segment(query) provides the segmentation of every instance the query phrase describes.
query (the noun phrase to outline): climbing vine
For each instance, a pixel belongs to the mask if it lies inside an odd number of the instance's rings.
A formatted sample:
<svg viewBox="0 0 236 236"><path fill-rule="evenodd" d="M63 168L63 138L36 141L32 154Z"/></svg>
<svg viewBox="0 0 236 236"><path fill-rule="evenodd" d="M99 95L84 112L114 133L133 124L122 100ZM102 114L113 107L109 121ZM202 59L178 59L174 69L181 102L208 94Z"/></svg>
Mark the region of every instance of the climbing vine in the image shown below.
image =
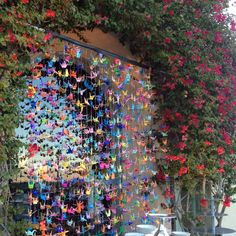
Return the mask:
<svg viewBox="0 0 236 236"><path fill-rule="evenodd" d="M167 177L175 181L188 196L199 195L199 204L203 210L210 206L209 192L213 190L217 211L222 214L229 205L235 192L234 181L236 172L235 139L235 88L236 84L235 73L235 29L236 24L233 18L227 14L228 1L197 1L193 0L175 1L150 1L97 1L96 7L98 15L96 23L103 28L117 32L122 42L129 43L132 51L138 55L143 61L152 67L152 78L155 88L157 106L156 121L158 125L157 136L159 143L159 152L157 163L159 170L155 179L160 182ZM189 204L184 205L188 208L179 207L175 204L175 211L181 211L181 221L184 221L184 214L190 211ZM186 219L191 219L191 222L184 222L188 225L195 226L203 219L191 217L187 214ZM171 198L173 204L174 193L167 189L167 198ZM222 222L222 217L217 217L219 227ZM223 209L219 207L223 201ZM105 17L106 21L99 21ZM188 202L189 197L183 199Z"/></svg>
<svg viewBox="0 0 236 236"><path fill-rule="evenodd" d="M0 116L0 150L1 174L0 178L1 190L1 224L5 227L9 219L7 213L7 204L9 197L8 182L17 163L18 144L14 136L14 131L20 119L18 115L18 105L24 89L24 77L30 74L30 56L40 51L44 51L52 36L50 31L74 31L80 35L81 30L88 28L99 27L105 30L117 33L123 43L129 43L132 52L140 57L143 62L152 67L152 78L155 89L157 108L156 119L158 124L156 137L159 142L159 152L157 160L158 170L156 177L157 182L167 176L179 182L181 187L190 193L198 184L202 185L200 204L202 208L206 208L209 204L206 198L206 183L211 183L213 193L217 200L216 206L218 210L221 201L224 207L229 206L236 191L234 187L235 181L236 160L235 151L235 96L236 84L235 73L235 38L236 22L224 11L228 6L228 1L220 0L205 1L191 0L172 1L168 0L160 1L150 0L146 1L94 0L88 1L56 0L46 1L38 0L34 1L26 0L13 1L7 0L0 0L0 7ZM172 193L165 196L174 198ZM219 226L222 218L218 218Z"/></svg>

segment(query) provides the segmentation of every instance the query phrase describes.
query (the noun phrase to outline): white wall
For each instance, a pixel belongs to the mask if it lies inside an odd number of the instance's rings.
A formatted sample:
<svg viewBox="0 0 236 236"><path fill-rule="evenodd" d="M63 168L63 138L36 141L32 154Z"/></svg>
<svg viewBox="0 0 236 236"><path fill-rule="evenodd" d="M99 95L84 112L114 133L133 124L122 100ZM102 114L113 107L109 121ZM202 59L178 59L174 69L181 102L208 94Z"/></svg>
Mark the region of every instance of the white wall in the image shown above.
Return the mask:
<svg viewBox="0 0 236 236"><path fill-rule="evenodd" d="M236 203L232 203L231 207L227 208L225 213L228 214L228 215L223 218L223 221L222 226L228 228L234 229L236 232ZM232 233L234 234L226 234L229 236L236 236L236 233Z"/></svg>

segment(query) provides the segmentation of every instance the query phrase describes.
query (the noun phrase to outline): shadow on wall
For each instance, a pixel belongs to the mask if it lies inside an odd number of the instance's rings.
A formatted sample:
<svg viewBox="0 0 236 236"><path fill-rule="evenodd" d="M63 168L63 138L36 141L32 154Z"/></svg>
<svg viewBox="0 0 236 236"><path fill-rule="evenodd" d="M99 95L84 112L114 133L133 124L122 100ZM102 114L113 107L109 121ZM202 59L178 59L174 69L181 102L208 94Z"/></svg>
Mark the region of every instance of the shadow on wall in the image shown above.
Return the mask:
<svg viewBox="0 0 236 236"><path fill-rule="evenodd" d="M125 57L132 60L137 60L137 58L131 54L128 45L122 45L119 41L116 35L112 33L105 33L99 29L95 29L93 31L87 30L82 33L88 44L90 44L97 47L111 52ZM65 35L75 40L81 41L75 33L65 33Z"/></svg>

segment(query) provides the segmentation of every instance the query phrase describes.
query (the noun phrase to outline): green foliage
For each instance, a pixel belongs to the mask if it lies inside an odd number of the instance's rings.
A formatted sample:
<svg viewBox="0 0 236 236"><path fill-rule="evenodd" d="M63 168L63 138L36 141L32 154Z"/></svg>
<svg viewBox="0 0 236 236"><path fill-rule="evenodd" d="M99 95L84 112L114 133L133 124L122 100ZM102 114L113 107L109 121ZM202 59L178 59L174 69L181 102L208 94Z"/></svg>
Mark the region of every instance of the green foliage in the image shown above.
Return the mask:
<svg viewBox="0 0 236 236"><path fill-rule="evenodd" d="M128 1L104 0L95 2L96 7L97 19L102 19L106 16L106 21L97 21L98 25L104 29L117 32L121 41L129 44L133 53L139 56L144 63L149 64L152 69L152 79L156 87L156 98L157 106L156 119L160 125L158 129L158 135L163 152L157 160L160 168L167 175L181 182L181 187L194 191L194 187L204 181L211 183L216 197L218 197L226 204L225 198L232 196L235 192L233 187L236 183L236 162L235 153L236 149L235 136L236 115L235 102L235 70L236 53L235 48L235 21L225 12L229 1L199 1L195 0L189 1ZM219 182L222 190L219 196ZM166 162L162 163L165 156ZM166 137L162 136L164 131Z"/></svg>
<svg viewBox="0 0 236 236"><path fill-rule="evenodd" d="M223 191L220 198L234 194L236 158L234 153L236 148L235 143L235 63L236 59L235 46L235 24L229 16L223 13L229 1L201 1L195 0L171 1L143 0L139 1L129 0L91 0L87 1L59 0L28 0L0 0L0 154L0 164L7 167L1 172L5 177L0 186L6 186L12 171L7 168L16 166L17 160L18 145L14 145L14 131L20 120L18 104L24 93L24 78L30 71L30 57L34 54L45 50L50 41L50 35L47 31L74 31L82 37L80 33L84 28L100 27L106 31L113 31L119 35L121 42L129 44L132 52L139 56L141 61L152 67L152 79L156 87L157 117L159 128L160 146L164 147L161 157L165 157L165 163L162 159L157 159L159 165L165 174L182 181L183 188L191 188L196 185L196 179L213 182L213 186L217 189L218 183L223 181ZM232 31L228 28L231 23ZM39 29L45 29L45 33ZM7 196L4 201L9 200Z"/></svg>
<svg viewBox="0 0 236 236"><path fill-rule="evenodd" d="M0 2L0 99L0 196L0 217L2 225L10 230L12 235L24 235L23 230L26 227L24 223L15 224L12 220L13 213L11 208L8 203L10 198L9 185L9 181L14 176L17 171L18 161L18 152L19 148L22 144L15 138L15 130L21 120L18 104L25 97L25 77L31 73L31 59L33 55L46 50L47 46L50 42L51 37L48 31L52 30L57 32L64 31L74 31L78 33L84 28L88 28L94 17L93 11L94 7L92 3L88 3L81 6L76 1L68 0L64 1L60 0L44 1L38 0L34 1L20 0L4 0ZM41 29L45 30L45 34Z"/></svg>

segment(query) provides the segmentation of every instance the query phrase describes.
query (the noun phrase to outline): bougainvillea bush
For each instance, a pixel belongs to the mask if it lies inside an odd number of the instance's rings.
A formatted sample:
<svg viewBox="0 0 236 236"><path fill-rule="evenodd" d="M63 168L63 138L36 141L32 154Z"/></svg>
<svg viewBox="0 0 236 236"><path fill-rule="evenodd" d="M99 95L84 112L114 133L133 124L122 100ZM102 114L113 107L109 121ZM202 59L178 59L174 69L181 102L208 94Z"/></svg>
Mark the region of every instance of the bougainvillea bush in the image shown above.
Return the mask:
<svg viewBox="0 0 236 236"><path fill-rule="evenodd" d="M10 0L1 0L0 3L0 93L0 231L5 235L22 235L19 229L25 230L25 228L15 225L12 221L12 213L14 209L10 209L8 204L11 197L9 189L9 183L13 175L17 170L18 157L17 155L21 143L15 139L15 129L20 121L18 102L23 98L25 84L25 77L31 74L31 57L38 52L44 52L52 37L51 30L56 31L74 31L78 33L93 20L93 9L89 4L84 6L78 11L79 4L75 5L74 1L68 0L65 1L19 0L14 1Z"/></svg>
<svg viewBox="0 0 236 236"><path fill-rule="evenodd" d="M0 7L0 111L1 117L0 121L1 179L1 203L8 201L8 188L3 188L11 177L9 166L14 166L17 161L17 147L14 137L14 130L19 120L17 107L24 84L24 75L30 72L30 55L44 50L51 37L50 30L58 31L62 30L69 31L73 30L79 33L83 28L100 27L105 30L116 32L122 41L130 44L132 52L138 55L142 61L152 68L152 80L156 87L155 91L157 106L156 120L159 144L159 152L157 160L158 170L156 180L160 182L167 176L176 181L187 196L184 200L196 194L196 188L200 196L199 203L202 209L207 208L209 204L207 194L211 190L215 197L217 210L221 211L219 203L223 202L222 212L229 206L234 192L236 162L235 149L235 90L236 86L235 55L235 37L236 23L225 11L228 5L228 1L220 0L179 0L175 1L167 0L124 1L118 0L63 1L25 0L0 0ZM175 203L176 211L182 221L189 213L188 204L179 205ZM1 204L4 213L3 226L7 224L7 205ZM195 225L199 223L200 218L196 219L188 217L187 225ZM174 200L174 194L172 190L166 189L166 197ZM46 33L38 30L45 29ZM222 218L219 218L219 226Z"/></svg>
<svg viewBox="0 0 236 236"><path fill-rule="evenodd" d="M219 213L223 213L233 199L236 169L235 142L235 90L236 86L235 49L235 38L236 22L227 13L228 1L221 0L215 1L202 1L192 0L172 1L168 0L160 1L98 1L97 8L103 14L100 18L106 16L107 20L103 22L96 22L106 28L117 32L123 42L129 42L132 50L140 56L144 62L152 66L152 78L156 88L155 92L158 106L156 118L159 125L157 129L161 153L157 159L159 170L157 174L157 181L161 181L164 175L176 180L183 191L188 193L186 198L182 196L185 202L189 200L189 196L198 195L198 203L203 210L210 206L209 195L212 191L215 198L216 209ZM176 210L183 222L185 214L188 219L187 225L192 226L199 224L201 217L189 217L190 204L179 205L175 204ZM217 217L218 223L221 226L222 217ZM219 206L223 202L223 209Z"/></svg>

